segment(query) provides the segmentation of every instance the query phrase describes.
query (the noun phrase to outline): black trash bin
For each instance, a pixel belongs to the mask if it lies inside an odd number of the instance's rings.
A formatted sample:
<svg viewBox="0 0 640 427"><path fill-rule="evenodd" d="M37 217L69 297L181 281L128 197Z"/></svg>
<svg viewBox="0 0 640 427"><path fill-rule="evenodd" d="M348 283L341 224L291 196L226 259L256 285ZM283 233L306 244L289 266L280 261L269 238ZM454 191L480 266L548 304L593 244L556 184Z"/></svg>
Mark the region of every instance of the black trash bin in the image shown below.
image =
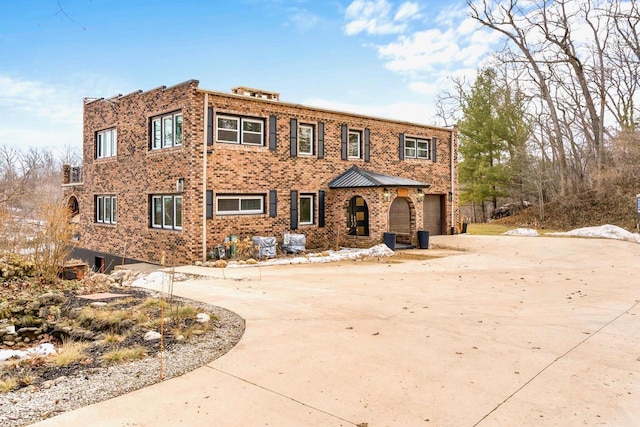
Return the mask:
<svg viewBox="0 0 640 427"><path fill-rule="evenodd" d="M385 232L384 235L384 242L390 249L395 251L396 241L396 233L389 232Z"/></svg>
<svg viewBox="0 0 640 427"><path fill-rule="evenodd" d="M466 234L467 233L467 229L468 223L464 222L462 224L462 234Z"/></svg>
<svg viewBox="0 0 640 427"><path fill-rule="evenodd" d="M422 249L428 249L429 245L429 231L425 230L419 230L418 232L418 236L419 248Z"/></svg>

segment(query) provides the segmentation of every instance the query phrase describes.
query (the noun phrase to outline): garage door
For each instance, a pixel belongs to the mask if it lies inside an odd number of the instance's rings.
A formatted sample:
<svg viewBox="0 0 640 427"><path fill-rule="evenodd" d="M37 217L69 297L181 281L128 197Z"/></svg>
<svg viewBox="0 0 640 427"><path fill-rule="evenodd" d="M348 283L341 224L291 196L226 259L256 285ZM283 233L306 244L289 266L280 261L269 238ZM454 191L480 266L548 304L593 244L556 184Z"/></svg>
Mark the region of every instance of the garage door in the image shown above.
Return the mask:
<svg viewBox="0 0 640 427"><path fill-rule="evenodd" d="M392 202L389 213L389 231L398 233L411 234L411 217L409 204L405 198L398 197Z"/></svg>
<svg viewBox="0 0 640 427"><path fill-rule="evenodd" d="M429 231L431 235L438 235L442 234L442 200L443 196L439 195L425 195L424 202L424 208L423 225L424 229Z"/></svg>

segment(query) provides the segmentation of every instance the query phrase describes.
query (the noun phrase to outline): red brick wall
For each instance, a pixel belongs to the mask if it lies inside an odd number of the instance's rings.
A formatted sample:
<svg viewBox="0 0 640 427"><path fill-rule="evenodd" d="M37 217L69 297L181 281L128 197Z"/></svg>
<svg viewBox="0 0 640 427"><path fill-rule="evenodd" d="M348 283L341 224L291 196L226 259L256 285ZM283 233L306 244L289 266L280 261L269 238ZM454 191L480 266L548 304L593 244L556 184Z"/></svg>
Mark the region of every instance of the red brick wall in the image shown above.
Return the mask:
<svg viewBox="0 0 640 427"><path fill-rule="evenodd" d="M80 204L81 222L79 247L158 263L164 250L167 264L192 262L202 259L203 209L203 150L206 142L204 96L216 114L232 114L265 118L265 147L218 143L208 146L206 189L219 193L259 193L265 195L265 213L260 215L215 216L206 222L208 250L233 233L241 238L257 235L282 237L285 232L306 234L308 247L333 247L337 245L368 246L380 243L387 228L388 210L393 199L384 202L381 189L329 190L328 182L354 165L372 171L430 183L427 194L447 194L450 190L450 144L453 133L444 129L327 111L278 102L197 90L198 81L191 81L169 88L160 88L109 99L86 102L84 108L84 186L65 186L67 195L75 194ZM183 198L183 228L180 232L150 228L150 194L174 194L177 178L185 178ZM324 158L300 155L291 158L289 148L290 118L317 126L318 122L324 122ZM183 112L183 146L175 148L150 150L149 122L151 117L178 110ZM360 160L341 160L340 127L343 123L354 129L371 129L370 163ZM398 160L398 133L419 137L438 139L436 164L429 160ZM353 195L361 195L367 202L370 219L370 237L346 237L346 205ZM290 230L290 190L316 194L315 224ZM117 225L102 225L95 222L94 196L114 193L117 197ZM116 126L118 134L117 157L95 160L95 132ZM422 225L422 203L416 201L417 189L410 189L408 194L416 214L411 228L414 233ZM326 227L317 227L317 195L319 190L325 190ZM272 113L277 116L277 151L269 150L269 117ZM269 218L269 190L278 190L277 217ZM449 205L447 209L447 229L451 227Z"/></svg>

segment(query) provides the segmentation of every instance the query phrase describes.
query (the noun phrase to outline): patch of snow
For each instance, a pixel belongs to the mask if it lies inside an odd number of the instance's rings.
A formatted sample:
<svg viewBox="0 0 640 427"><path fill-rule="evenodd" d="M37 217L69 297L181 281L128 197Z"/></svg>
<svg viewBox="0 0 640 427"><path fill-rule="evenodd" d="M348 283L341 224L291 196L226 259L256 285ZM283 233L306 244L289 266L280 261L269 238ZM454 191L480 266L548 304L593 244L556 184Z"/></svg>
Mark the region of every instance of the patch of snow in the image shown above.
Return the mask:
<svg viewBox="0 0 640 427"><path fill-rule="evenodd" d="M329 250L322 253L312 253L291 258L282 258L265 260L253 265L247 264L229 264L226 268L236 268L271 265L304 264L309 263L320 263L333 262L343 260L351 260L366 257L384 257L393 255L395 253L384 244L380 244L367 249L347 248L343 248L338 251Z"/></svg>
<svg viewBox="0 0 640 427"><path fill-rule="evenodd" d="M524 228L517 228L503 233L503 235L514 236L519 236L536 237L540 236L536 229Z"/></svg>
<svg viewBox="0 0 640 427"><path fill-rule="evenodd" d="M160 284L164 283L167 284L171 283L172 275L169 273L161 271L156 271L147 275L143 275L136 279L132 284L132 286L142 286L150 284ZM174 273L173 276L173 282L181 281L185 281L188 277L182 273Z"/></svg>
<svg viewBox="0 0 640 427"><path fill-rule="evenodd" d="M636 233L632 233L617 226L607 224L601 226L580 228L567 232L561 232L547 233L547 235L560 236L573 236L580 237L603 238L613 239L627 241L640 244L640 235Z"/></svg>
<svg viewBox="0 0 640 427"><path fill-rule="evenodd" d="M56 352L54 345L50 343L42 343L35 347L24 350L12 350L0 349L0 361L4 361L14 357L21 359L25 359L35 355L44 356L51 354L55 354Z"/></svg>

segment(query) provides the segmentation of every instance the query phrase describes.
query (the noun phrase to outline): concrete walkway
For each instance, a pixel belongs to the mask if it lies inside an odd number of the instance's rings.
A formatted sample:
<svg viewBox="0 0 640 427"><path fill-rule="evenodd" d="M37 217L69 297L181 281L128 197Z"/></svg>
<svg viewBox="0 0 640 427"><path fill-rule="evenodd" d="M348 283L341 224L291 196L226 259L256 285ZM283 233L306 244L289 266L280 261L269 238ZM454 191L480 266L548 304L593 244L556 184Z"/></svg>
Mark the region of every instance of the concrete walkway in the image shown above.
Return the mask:
<svg viewBox="0 0 640 427"><path fill-rule="evenodd" d="M433 244L466 250L456 255L423 260L402 257L373 262L349 262L225 270L226 277L174 283L175 294L226 307L248 320L244 337L232 351L206 366L181 377L41 422L37 426L350 426L506 426L526 425L559 426L597 425L640 426L640 245L612 240L535 237L497 237L461 235L432 237Z"/></svg>

